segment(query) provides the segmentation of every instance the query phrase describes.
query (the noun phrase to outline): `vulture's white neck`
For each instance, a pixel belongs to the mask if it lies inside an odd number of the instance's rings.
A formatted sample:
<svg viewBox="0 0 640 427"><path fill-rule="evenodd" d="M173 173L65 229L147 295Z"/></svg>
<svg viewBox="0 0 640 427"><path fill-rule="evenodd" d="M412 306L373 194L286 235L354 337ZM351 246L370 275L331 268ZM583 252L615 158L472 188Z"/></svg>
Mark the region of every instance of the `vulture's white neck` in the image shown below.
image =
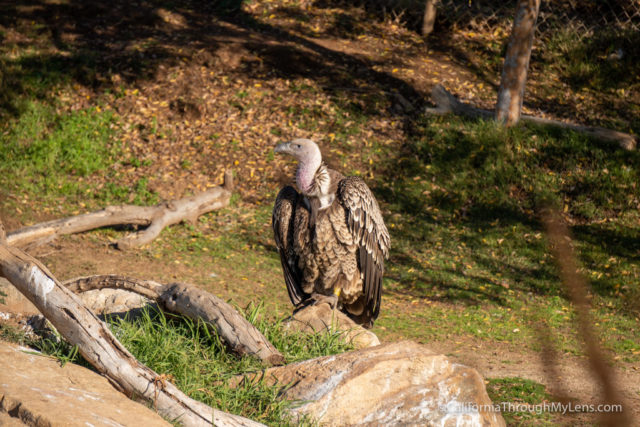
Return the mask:
<svg viewBox="0 0 640 427"><path fill-rule="evenodd" d="M313 150L303 157L299 159L298 167L296 173L296 183L301 192L306 195L312 195L316 186L314 181L315 181L316 172L322 165L322 158L319 150L316 146L316 150Z"/></svg>
<svg viewBox="0 0 640 427"><path fill-rule="evenodd" d="M330 190L331 178L325 164L322 162L310 179L310 185L303 187L306 182L300 183L300 175L296 174L296 182L302 194L308 198L314 198L318 199L320 203L319 208L321 210L328 208L333 202L335 198L335 194L331 194ZM307 179L309 177L303 177L303 179Z"/></svg>

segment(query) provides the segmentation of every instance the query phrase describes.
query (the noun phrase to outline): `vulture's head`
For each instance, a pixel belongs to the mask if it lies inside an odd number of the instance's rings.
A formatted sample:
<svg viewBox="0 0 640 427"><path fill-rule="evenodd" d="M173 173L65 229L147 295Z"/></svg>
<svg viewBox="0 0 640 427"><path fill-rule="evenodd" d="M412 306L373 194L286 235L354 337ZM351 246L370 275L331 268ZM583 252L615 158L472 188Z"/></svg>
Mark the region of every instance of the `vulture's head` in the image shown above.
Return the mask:
<svg viewBox="0 0 640 427"><path fill-rule="evenodd" d="M277 153L288 154L294 157L302 164L311 166L312 165L319 165L321 162L321 153L319 148L314 141L307 139L295 139L291 141L277 145L274 150Z"/></svg>

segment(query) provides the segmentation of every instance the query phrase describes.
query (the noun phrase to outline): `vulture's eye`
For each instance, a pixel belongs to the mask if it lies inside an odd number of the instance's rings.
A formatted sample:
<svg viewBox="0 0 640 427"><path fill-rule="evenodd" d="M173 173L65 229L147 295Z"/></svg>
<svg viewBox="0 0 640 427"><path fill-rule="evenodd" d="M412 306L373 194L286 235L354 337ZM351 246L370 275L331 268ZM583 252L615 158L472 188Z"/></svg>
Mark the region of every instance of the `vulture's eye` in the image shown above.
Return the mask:
<svg viewBox="0 0 640 427"><path fill-rule="evenodd" d="M300 144L296 144L297 149L298 148L301 148L301 145Z"/></svg>

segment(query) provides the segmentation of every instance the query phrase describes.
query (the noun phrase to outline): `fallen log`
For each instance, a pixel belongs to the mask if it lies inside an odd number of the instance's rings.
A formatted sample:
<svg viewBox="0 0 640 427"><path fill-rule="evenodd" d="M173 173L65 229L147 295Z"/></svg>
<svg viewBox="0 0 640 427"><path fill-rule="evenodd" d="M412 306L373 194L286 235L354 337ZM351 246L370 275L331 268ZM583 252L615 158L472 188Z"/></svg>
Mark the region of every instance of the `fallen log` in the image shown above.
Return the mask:
<svg viewBox="0 0 640 427"><path fill-rule="evenodd" d="M223 186L216 187L196 195L176 200L162 202L155 206L136 206L132 205L110 206L98 211L76 216L40 223L8 233L6 237L8 245L22 247L41 244L52 240L61 235L79 233L102 227L121 225L138 225L147 227L142 230L124 237L114 245L119 249L126 249L144 245L155 239L165 227L182 221L195 222L200 215L225 207L229 204L233 187L233 176L231 171L226 171Z"/></svg>
<svg viewBox="0 0 640 427"><path fill-rule="evenodd" d="M216 410L187 396L164 378L135 359L113 335L103 322L98 319L94 313L83 305L77 296L60 284L44 265L19 249L0 243L0 275L8 280L31 301L69 343L77 346L83 357L125 394L142 398L156 407L159 413L186 426L259 426L263 425L248 419Z"/></svg>
<svg viewBox="0 0 640 427"><path fill-rule="evenodd" d="M625 150L635 150L637 145L636 137L630 134L600 127L596 127L586 126L526 115L522 115L519 120L541 125L555 126L572 130L578 132L583 133L595 138L615 143ZM461 102L441 85L437 84L433 88L431 93L432 101L436 104L437 108L425 108L426 114L442 115L451 113L474 118L490 119L494 118L494 112L487 110L477 108Z"/></svg>
<svg viewBox="0 0 640 427"><path fill-rule="evenodd" d="M242 316L230 305L221 299L205 291L186 284L176 283L165 285L153 281L136 279L115 275L99 275L74 279L64 282L63 286L75 293L108 288L115 289L121 289L136 293L156 302L165 311L181 314L195 321L202 320L209 328L213 329L234 352L240 355L252 355L271 365L282 365L285 361L284 357L266 338L263 334Z"/></svg>

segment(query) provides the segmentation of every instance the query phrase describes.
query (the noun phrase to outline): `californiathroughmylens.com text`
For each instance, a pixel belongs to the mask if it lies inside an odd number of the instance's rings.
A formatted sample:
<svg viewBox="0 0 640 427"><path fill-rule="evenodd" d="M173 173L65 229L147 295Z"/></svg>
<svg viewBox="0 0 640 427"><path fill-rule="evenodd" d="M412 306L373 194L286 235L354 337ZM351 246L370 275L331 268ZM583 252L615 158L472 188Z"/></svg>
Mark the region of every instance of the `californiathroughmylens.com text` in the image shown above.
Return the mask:
<svg viewBox="0 0 640 427"><path fill-rule="evenodd" d="M453 414L475 413L484 412L520 412L540 414L546 412L563 413L561 414L574 413L607 413L622 412L622 405L618 404L578 404L571 402L566 403L558 402L547 402L536 404L519 403L509 402L496 402L498 403L486 404L464 403L451 403L438 407L443 412Z"/></svg>

